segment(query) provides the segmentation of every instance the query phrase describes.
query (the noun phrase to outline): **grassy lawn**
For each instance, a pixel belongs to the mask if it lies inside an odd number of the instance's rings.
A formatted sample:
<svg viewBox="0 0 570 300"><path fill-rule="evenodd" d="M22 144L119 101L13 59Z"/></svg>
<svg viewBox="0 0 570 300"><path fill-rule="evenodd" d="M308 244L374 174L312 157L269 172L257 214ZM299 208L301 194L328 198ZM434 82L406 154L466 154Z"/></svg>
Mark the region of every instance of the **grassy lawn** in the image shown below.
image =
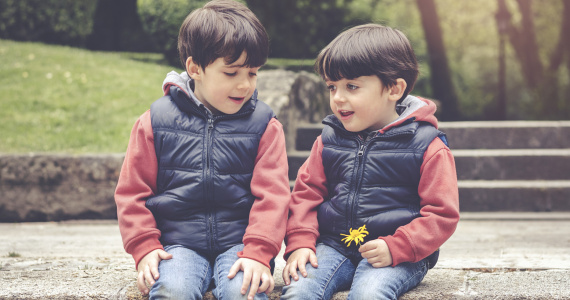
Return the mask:
<svg viewBox="0 0 570 300"><path fill-rule="evenodd" d="M162 96L161 85L166 74L174 69L179 72L182 70L165 65L161 54L95 52L81 49L35 43L28 43L0 40L0 153L56 152L77 154L82 153L102 153L125 152L131 129L137 118L149 108L151 103ZM294 70L312 70L313 60L273 59L268 60L265 69L284 68Z"/></svg>
<svg viewBox="0 0 570 300"><path fill-rule="evenodd" d="M80 49L34 43L25 43L0 40L0 153L54 152L67 153L125 152L131 128L138 117L149 108L150 104L162 95L161 84L167 72L172 71L173 67L157 64L162 59L160 54L143 54L92 52Z"/></svg>

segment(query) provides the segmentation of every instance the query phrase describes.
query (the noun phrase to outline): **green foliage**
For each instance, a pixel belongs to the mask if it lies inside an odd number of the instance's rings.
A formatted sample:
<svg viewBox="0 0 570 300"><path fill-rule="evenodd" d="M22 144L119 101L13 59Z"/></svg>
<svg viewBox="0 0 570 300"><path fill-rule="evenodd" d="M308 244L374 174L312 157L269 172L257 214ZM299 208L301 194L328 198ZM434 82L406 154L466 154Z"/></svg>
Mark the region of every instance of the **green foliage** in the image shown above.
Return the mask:
<svg viewBox="0 0 570 300"><path fill-rule="evenodd" d="M0 126L2 133L0 140L0 152L11 153L24 152L53 152L76 153L125 152L132 126L138 117L149 108L151 103L162 95L161 84L165 76L173 68L153 63L161 60L163 55L157 54L93 52L70 47L54 46L37 43L26 43L0 40L0 92Z"/></svg>
<svg viewBox="0 0 570 300"><path fill-rule="evenodd" d="M370 18L370 10L361 10L357 17L348 17L352 14L348 7L359 1L347 0L285 0L277 1L255 0L246 0L247 5L257 16L265 27L270 37L271 57L296 58L314 58L322 48L328 44L333 38L345 28L368 22Z"/></svg>
<svg viewBox="0 0 570 300"><path fill-rule="evenodd" d="M15 252L9 252L8 255L8 257L14 258L21 257L21 255L19 253Z"/></svg>
<svg viewBox="0 0 570 300"><path fill-rule="evenodd" d="M151 37L153 43L155 44L157 51L163 53L168 63L174 66L180 66L180 62L177 50L177 42L179 30L186 17L191 11L204 5L208 1L176 0L138 0L138 11L144 29Z"/></svg>
<svg viewBox="0 0 570 300"><path fill-rule="evenodd" d="M97 1L55 0L2 0L0 3L0 38L24 41L39 41L49 43L77 46L84 46L87 37L92 31L93 20L92 20Z"/></svg>

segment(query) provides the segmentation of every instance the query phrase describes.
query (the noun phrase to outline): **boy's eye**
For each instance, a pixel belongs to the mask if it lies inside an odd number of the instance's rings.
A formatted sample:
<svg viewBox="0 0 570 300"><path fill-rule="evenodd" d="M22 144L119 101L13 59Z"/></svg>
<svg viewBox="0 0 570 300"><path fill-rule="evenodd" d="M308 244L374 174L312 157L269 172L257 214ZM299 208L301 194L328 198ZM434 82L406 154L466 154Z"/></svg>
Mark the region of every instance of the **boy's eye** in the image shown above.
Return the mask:
<svg viewBox="0 0 570 300"><path fill-rule="evenodd" d="M227 72L224 72L225 75L230 76L234 76L238 73L236 72L231 73Z"/></svg>
<svg viewBox="0 0 570 300"><path fill-rule="evenodd" d="M347 84L347 88L350 90L354 90L358 88L358 86L351 84Z"/></svg>
<svg viewBox="0 0 570 300"><path fill-rule="evenodd" d="M253 72L248 73L251 75L249 76L253 76L251 77L256 76L257 76L257 73Z"/></svg>
<svg viewBox="0 0 570 300"><path fill-rule="evenodd" d="M337 90L335 89L337 88L333 85L328 85L327 88L331 91Z"/></svg>

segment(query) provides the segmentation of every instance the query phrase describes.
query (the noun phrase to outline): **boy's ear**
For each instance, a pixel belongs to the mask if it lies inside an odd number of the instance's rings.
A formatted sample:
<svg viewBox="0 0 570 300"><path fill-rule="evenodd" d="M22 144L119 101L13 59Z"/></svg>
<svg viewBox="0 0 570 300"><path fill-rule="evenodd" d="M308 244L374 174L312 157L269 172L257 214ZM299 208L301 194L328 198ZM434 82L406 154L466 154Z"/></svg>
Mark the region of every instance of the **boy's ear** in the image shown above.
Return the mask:
<svg viewBox="0 0 570 300"><path fill-rule="evenodd" d="M187 58L185 66L186 66L186 70L190 78L194 79L195 80L200 80L202 72L201 73L202 70L200 66L194 62L191 56Z"/></svg>
<svg viewBox="0 0 570 300"><path fill-rule="evenodd" d="M405 80L401 78L397 78L399 79L396 79L396 84L389 88L389 93L388 98L393 101L398 101L402 96L407 87L407 84Z"/></svg>

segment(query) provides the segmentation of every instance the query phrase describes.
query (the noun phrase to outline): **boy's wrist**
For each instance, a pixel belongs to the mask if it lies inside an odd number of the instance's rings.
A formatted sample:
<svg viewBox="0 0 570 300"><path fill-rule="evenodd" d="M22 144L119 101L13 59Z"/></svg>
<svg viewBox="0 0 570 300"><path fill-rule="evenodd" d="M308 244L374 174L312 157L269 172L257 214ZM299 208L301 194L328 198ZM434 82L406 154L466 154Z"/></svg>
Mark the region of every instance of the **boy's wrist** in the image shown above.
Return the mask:
<svg viewBox="0 0 570 300"><path fill-rule="evenodd" d="M270 269L270 262L277 254L275 251L274 247L260 241L255 241L249 241L244 247L243 251L238 252L238 257L242 258L246 258L254 260L264 265Z"/></svg>
<svg viewBox="0 0 570 300"><path fill-rule="evenodd" d="M317 237L314 233L310 232L302 231L304 232L296 232L292 234L287 235L285 243L287 244L284 257L286 258L294 251L301 248L307 248L312 250L316 253L316 243Z"/></svg>

